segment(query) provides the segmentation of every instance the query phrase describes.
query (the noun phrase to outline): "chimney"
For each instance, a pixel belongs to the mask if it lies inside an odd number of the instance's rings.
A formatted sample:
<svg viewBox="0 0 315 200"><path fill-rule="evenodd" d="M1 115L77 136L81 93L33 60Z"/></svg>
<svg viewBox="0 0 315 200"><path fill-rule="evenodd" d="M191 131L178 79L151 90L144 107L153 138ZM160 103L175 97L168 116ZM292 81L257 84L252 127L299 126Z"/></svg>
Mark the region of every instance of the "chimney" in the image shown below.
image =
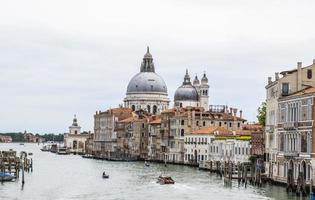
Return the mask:
<svg viewBox="0 0 315 200"><path fill-rule="evenodd" d="M277 71L275 74L275 80L278 81L279 79L279 73Z"/></svg>
<svg viewBox="0 0 315 200"><path fill-rule="evenodd" d="M242 110L240 110L240 118L242 118Z"/></svg>
<svg viewBox="0 0 315 200"><path fill-rule="evenodd" d="M268 77L268 84L272 83L272 77Z"/></svg>
<svg viewBox="0 0 315 200"><path fill-rule="evenodd" d="M302 62L298 62L297 65L297 89L298 91L302 90Z"/></svg>

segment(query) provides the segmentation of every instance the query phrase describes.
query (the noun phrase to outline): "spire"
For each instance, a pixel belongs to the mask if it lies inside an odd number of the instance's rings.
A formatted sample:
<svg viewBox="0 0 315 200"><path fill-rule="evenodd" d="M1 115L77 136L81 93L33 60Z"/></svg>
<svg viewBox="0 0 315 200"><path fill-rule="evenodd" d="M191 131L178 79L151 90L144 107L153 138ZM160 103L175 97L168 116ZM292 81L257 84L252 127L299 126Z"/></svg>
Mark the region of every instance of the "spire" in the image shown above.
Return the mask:
<svg viewBox="0 0 315 200"><path fill-rule="evenodd" d="M200 83L199 79L198 78L197 74L196 73L195 78L193 82L193 85L199 85Z"/></svg>
<svg viewBox="0 0 315 200"><path fill-rule="evenodd" d="M78 126L76 115L74 115L74 117L73 121L72 126Z"/></svg>
<svg viewBox="0 0 315 200"><path fill-rule="evenodd" d="M189 73L188 75L188 69L186 69L186 73L184 79L183 85L191 85Z"/></svg>
<svg viewBox="0 0 315 200"><path fill-rule="evenodd" d="M149 50L149 46L147 46L147 51L145 55L144 56L143 60L141 64L140 72L155 72L155 71L152 55L151 55Z"/></svg>

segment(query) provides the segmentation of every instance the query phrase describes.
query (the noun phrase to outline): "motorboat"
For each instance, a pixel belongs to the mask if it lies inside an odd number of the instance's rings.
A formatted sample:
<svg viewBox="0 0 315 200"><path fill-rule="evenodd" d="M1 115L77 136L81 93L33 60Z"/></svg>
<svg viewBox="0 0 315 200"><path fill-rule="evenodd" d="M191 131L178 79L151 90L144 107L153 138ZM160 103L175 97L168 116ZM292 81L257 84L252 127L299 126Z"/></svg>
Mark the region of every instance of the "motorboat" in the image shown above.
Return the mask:
<svg viewBox="0 0 315 200"><path fill-rule="evenodd" d="M169 176L162 176L162 175L158 177L158 179L157 183L164 184L173 184L176 182Z"/></svg>
<svg viewBox="0 0 315 200"><path fill-rule="evenodd" d="M84 154L86 155L82 155L82 158L92 159L93 157L93 155L89 154Z"/></svg>
<svg viewBox="0 0 315 200"><path fill-rule="evenodd" d="M105 174L105 171L102 176L104 178L108 179L109 177L109 175L107 174Z"/></svg>
<svg viewBox="0 0 315 200"><path fill-rule="evenodd" d="M60 155L65 155L69 154L69 153L66 147L59 147L57 151L57 154Z"/></svg>
<svg viewBox="0 0 315 200"><path fill-rule="evenodd" d="M151 165L149 163L145 161L145 166L148 167Z"/></svg>
<svg viewBox="0 0 315 200"><path fill-rule="evenodd" d="M4 172L0 172L0 181L11 181L16 178L14 174L12 173Z"/></svg>

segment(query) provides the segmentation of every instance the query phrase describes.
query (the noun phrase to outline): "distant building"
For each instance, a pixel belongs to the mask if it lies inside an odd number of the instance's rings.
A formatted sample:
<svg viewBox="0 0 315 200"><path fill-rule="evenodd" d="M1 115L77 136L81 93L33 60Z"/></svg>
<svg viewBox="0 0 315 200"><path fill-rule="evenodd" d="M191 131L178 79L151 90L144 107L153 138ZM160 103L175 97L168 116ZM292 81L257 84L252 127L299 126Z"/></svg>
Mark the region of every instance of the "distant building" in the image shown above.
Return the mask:
<svg viewBox="0 0 315 200"><path fill-rule="evenodd" d="M108 110L104 112L98 111L94 116L94 150L96 155L109 158L115 154L117 147L117 131L115 131L116 124L121 120L125 119L132 116L132 109L130 108L114 108Z"/></svg>
<svg viewBox="0 0 315 200"><path fill-rule="evenodd" d="M25 142L34 143L40 143L45 142L45 138L44 138L38 134L35 134L35 135L32 133L27 133L26 129L23 134Z"/></svg>
<svg viewBox="0 0 315 200"><path fill-rule="evenodd" d="M73 123L72 124L69 128L69 133L66 133L64 136L64 144L66 148L71 152L69 153L85 153L86 147L86 141L90 138L90 134L85 134L81 133L81 128L78 124L76 116L76 114L73 119Z"/></svg>
<svg viewBox="0 0 315 200"><path fill-rule="evenodd" d="M12 137L10 136L4 135L0 135L0 142L3 143L11 143L12 141Z"/></svg>

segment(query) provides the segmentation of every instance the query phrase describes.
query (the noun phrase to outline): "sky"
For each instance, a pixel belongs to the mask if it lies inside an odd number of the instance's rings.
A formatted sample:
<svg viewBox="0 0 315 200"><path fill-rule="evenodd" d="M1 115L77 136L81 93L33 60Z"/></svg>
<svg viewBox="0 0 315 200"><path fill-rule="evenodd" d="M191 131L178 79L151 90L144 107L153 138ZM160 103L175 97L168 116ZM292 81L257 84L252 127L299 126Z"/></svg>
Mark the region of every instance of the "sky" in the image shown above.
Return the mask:
<svg viewBox="0 0 315 200"><path fill-rule="evenodd" d="M207 73L210 86L210 104L219 105L223 104L243 110L243 116L249 121L255 121L258 107L265 98L265 87L268 75L274 77L274 73L295 68L297 62L302 61L304 66L312 64L315 54L314 48L315 40L314 12L315 2L310 0L266 0L262 1L244 0L161 0L154 1L146 0L123 1L119 0L95 0L91 1L73 0L36 0L20 1L0 1L0 132L17 132L25 130L36 133L65 133L72 122L73 114L77 115L79 124L84 131L93 130L93 116L96 111L116 107L123 102L129 80L140 71L140 65L148 45L153 56L157 74L162 76L168 87L169 99L173 99L176 88L180 86L187 68L192 78L197 74L201 78L203 71Z"/></svg>

